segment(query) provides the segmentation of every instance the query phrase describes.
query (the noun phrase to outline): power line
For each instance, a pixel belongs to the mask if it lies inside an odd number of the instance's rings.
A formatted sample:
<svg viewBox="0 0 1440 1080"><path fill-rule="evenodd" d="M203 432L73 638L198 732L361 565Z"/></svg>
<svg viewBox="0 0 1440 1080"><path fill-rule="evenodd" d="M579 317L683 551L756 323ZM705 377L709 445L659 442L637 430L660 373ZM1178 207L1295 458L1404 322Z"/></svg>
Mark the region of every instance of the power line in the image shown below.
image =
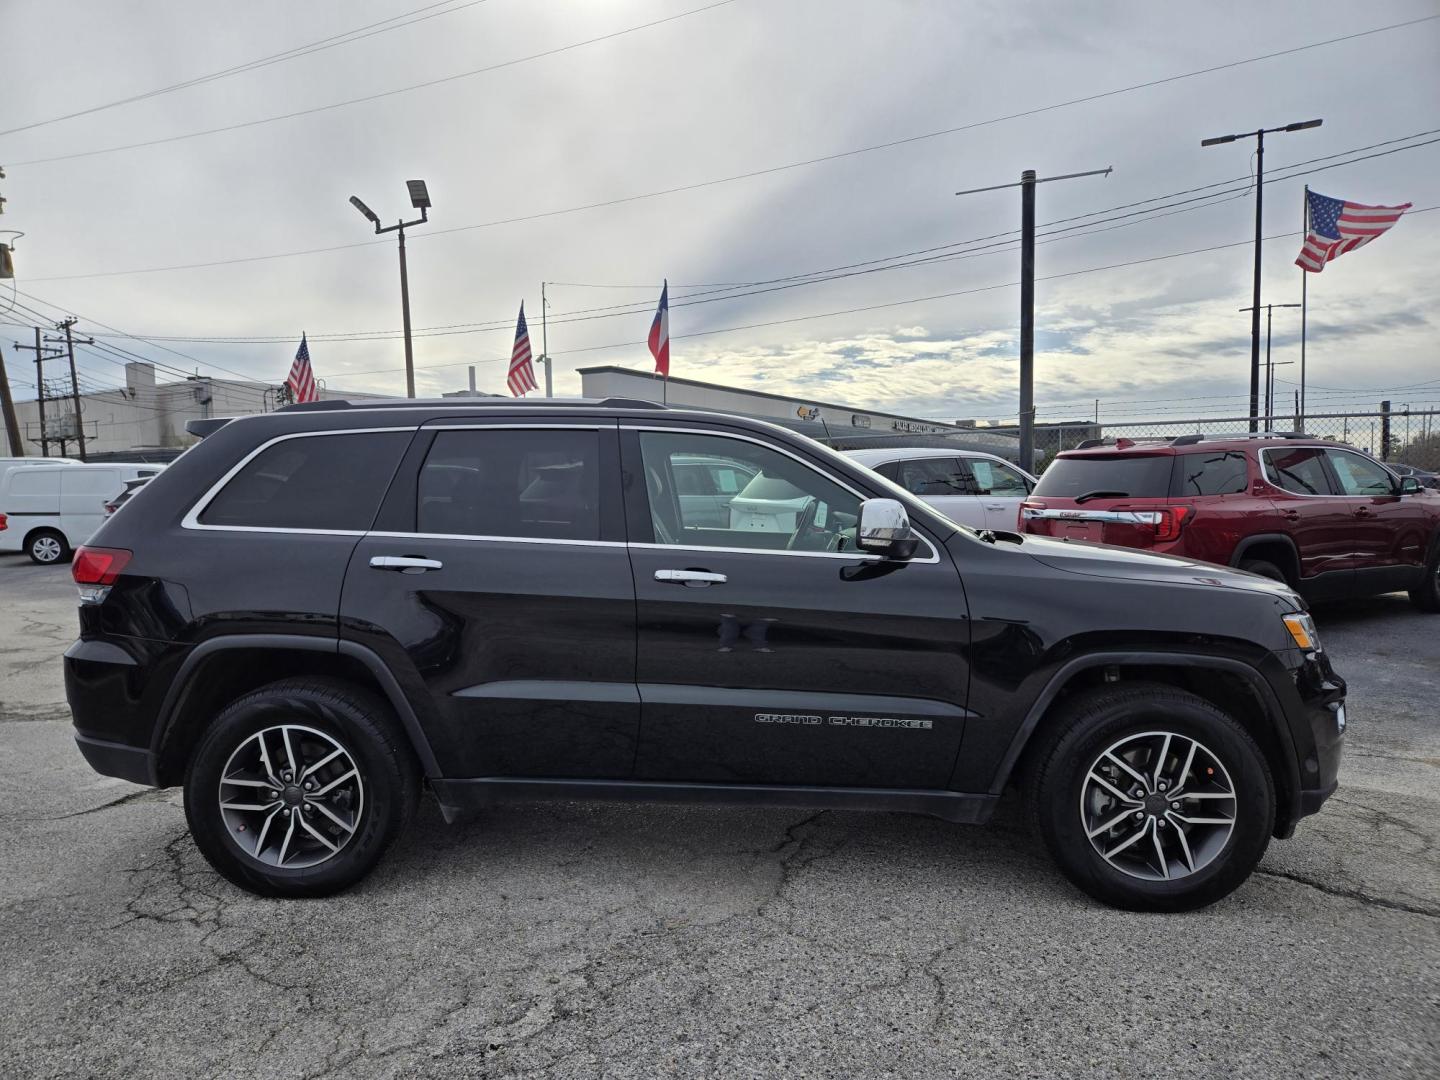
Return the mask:
<svg viewBox="0 0 1440 1080"><path fill-rule="evenodd" d="M699 289L671 306L677 308L739 299L868 274L996 254L1015 249L1014 229L988 235L808 272L752 282L747 285L721 286ZM1246 189L1235 187L1168 202L1162 200L1220 186L1224 181L1044 223L1041 228L1077 223L1039 233L1041 244L1086 236L1223 204L1248 193ZM1295 177L1315 160L1333 162L1307 171L1307 175L1390 154L1440 143L1440 137L1336 162L1332 159L1440 132L1436 129L1280 167L1272 176L1272 183ZM557 313L550 321L558 325L649 312L649 301L608 305ZM415 335L425 337L452 336L507 330L514 324L508 318L416 328ZM143 340L243 344L278 343L291 340L291 335L184 336L151 334ZM309 335L313 340L335 342L392 340L402 332L395 330L321 332ZM1144 207L1109 217L1098 216L1129 207Z"/></svg>
<svg viewBox="0 0 1440 1080"><path fill-rule="evenodd" d="M420 15L438 7L444 7L456 0L441 0L392 17L278 53L137 94L92 106L48 119L32 122L1 131L0 136L9 135L92 114L240 74L356 42L380 34L476 6L489 0L472 0L447 10Z"/></svg>
<svg viewBox="0 0 1440 1080"><path fill-rule="evenodd" d="M212 261L75 274L53 275L28 279L35 282L88 279L92 278L208 268L357 249L386 243L382 241L369 240L336 245L254 256L245 256ZM809 161L733 177L631 196L605 202L595 203L492 221L432 230L416 238L421 240L431 237L488 228L503 224L514 223L562 215L706 187L748 177L830 159L813 159ZM1283 174L1275 177L1271 182L1290 178L1296 174L1292 171L1308 165L1416 139L1440 133L1440 128L1424 131L1278 167L1276 171ZM1253 180L1252 176L1237 177L1084 214L1049 222L1045 225L1055 225L1143 205L1157 201L1234 184L1242 180ZM698 287L715 289L747 287L758 282L720 283ZM982 239L1018 234L1019 230L1011 229ZM581 287L594 288L603 286L584 283L570 283ZM846 153L862 153L878 147L872 147ZM1349 162L1342 162L1325 168L1338 167ZM930 249L921 249L908 254L917 254ZM1398 147L1396 153L1412 147ZM563 282L551 282L557 285L568 284ZM617 288L639 287L626 285ZM833 157L848 156L842 154ZM990 123L999 121L984 121Z"/></svg>
<svg viewBox="0 0 1440 1080"><path fill-rule="evenodd" d="M209 135L230 132L334 110L456 81L546 58L631 34L731 4L737 0L715 0L707 5L595 37L494 64L389 90L282 114L152 140L15 162L16 167L51 163L167 144Z"/></svg>

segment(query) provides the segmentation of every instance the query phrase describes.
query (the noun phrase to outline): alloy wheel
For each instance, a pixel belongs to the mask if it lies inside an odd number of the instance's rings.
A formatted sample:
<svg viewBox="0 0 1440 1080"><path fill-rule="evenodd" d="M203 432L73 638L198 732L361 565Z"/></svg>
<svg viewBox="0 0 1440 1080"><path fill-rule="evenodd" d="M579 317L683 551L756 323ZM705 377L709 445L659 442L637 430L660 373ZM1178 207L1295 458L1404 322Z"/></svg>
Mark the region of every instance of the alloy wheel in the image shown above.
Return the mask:
<svg viewBox="0 0 1440 1080"><path fill-rule="evenodd" d="M1080 820L1093 848L1110 866L1131 877L1161 881L1183 878L1202 870L1220 856L1236 824L1237 803L1234 784L1219 757L1196 739L1173 732L1151 731L1127 736L1102 752L1089 767L1081 787Z"/></svg>
<svg viewBox="0 0 1440 1080"><path fill-rule="evenodd" d="M59 560L63 553L63 547L60 541L52 536L46 535L37 538L32 542L31 551L37 561L43 563L52 563Z"/></svg>
<svg viewBox="0 0 1440 1080"><path fill-rule="evenodd" d="M336 856L354 837L364 811L364 786L353 756L335 737L304 725L279 725L263 729L243 741L227 760L219 782L219 807L230 837L245 854L268 866L287 870L314 867Z"/></svg>

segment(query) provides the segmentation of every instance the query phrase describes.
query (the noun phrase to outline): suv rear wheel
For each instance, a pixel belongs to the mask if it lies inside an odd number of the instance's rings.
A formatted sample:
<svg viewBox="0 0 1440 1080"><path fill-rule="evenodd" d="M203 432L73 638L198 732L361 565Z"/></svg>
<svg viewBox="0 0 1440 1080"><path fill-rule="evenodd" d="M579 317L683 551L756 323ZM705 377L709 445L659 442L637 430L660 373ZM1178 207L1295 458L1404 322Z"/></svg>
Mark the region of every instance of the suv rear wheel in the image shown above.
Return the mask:
<svg viewBox="0 0 1440 1080"><path fill-rule="evenodd" d="M185 779L185 810L193 839L212 866L235 885L263 895L293 897L331 895L365 877L413 814L419 791L418 769L386 706L371 695L343 682L318 679L287 679L259 689L232 702L216 718L190 760Z"/></svg>
<svg viewBox="0 0 1440 1080"><path fill-rule="evenodd" d="M1081 693L1066 704L1028 779L1027 799L1033 822L1062 871L1074 884L1100 901L1131 910L1178 911L1202 907L1229 894L1248 877L1266 850L1273 826L1275 803L1273 780L1260 749L1237 722L1203 698L1159 684L1133 684Z"/></svg>

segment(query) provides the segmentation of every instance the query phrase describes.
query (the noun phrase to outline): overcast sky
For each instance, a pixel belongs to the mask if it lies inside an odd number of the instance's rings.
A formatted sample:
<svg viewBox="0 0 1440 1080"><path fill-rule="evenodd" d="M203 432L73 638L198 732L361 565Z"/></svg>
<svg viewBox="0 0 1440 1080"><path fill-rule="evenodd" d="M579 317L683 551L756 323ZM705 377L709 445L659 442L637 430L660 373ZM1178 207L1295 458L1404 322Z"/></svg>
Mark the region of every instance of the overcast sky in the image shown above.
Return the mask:
<svg viewBox="0 0 1440 1080"><path fill-rule="evenodd" d="M404 180L426 178L434 203L430 223L408 233L417 383L422 394L461 389L474 362L481 389L502 392L516 311L523 298L539 352L541 281L608 285L548 287L557 394L579 393L578 366L652 367L643 343L662 277L672 281L672 374L937 418L1015 415L1019 257L1013 248L685 307L684 296L716 286L778 279L1001 233L1019 225L1017 190L956 197L958 189L1113 166L1114 174L1040 186L1041 224L1249 175L1254 140L1201 149L1200 138L1323 116L1324 127L1268 139L1266 170L1440 128L1440 20L821 163L605 207L488 225L733 176L958 127L1438 13L1434 0L1203 4L808 0L676 0L457 0L420 11L422 0L188 0L0 0L7 44L0 129L16 128L252 61L409 13L434 17L253 71L0 138L5 228L25 230L16 250L18 299L51 314L80 314L79 331L194 338L279 336L271 343L176 342L119 344L178 368L282 381L304 330L317 374L329 387L404 393L401 340L327 340L326 334L400 330L395 237L376 238L346 199L357 193L389 223L408 209ZM1037 396L1042 420L1084 415L1099 397L1103 415L1233 415L1243 410L1247 370L1253 200L1240 197L1182 205L1037 247ZM1407 215L1391 233L1310 277L1310 405L1440 402L1435 277L1440 211ZM1440 143L1266 184L1266 234L1299 233L1302 185L1357 202L1440 206ZM516 60L678 15L674 20L491 71L309 115L101 155L39 161L291 113ZM1299 300L1298 234L1266 245L1265 301ZM1298 359L1298 311L1275 313L1276 359ZM97 386L124 380L117 364L84 351L81 372ZM1082 274L1074 272L1230 243L1243 246ZM567 313L628 303L634 309L578 322ZM19 396L34 396L27 375L6 347ZM260 256L350 244L363 246L269 260ZM18 308L0 321L31 323Z"/></svg>

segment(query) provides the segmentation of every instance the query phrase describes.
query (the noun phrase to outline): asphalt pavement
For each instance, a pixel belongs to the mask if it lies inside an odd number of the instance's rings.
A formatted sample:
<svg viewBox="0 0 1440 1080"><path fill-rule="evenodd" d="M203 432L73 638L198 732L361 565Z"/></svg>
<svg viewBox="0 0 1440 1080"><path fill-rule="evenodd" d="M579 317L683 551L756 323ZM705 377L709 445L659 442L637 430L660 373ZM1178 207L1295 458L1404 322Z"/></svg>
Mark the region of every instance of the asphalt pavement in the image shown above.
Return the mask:
<svg viewBox="0 0 1440 1080"><path fill-rule="evenodd" d="M1440 616L1419 615L1401 595L1321 609L1322 640L1352 688L1340 792L1288 842L1273 842L1259 872L1230 898L1198 914L1154 917L1101 908L1064 882L1008 806L984 829L908 815L568 803L512 806L448 827L429 803L377 872L349 894L323 901L263 901L214 875L187 838L179 791L153 792L93 774L72 745L58 659L76 629L69 570L0 555L0 1077L1166 1077L1435 1077L1440 1050Z"/></svg>

